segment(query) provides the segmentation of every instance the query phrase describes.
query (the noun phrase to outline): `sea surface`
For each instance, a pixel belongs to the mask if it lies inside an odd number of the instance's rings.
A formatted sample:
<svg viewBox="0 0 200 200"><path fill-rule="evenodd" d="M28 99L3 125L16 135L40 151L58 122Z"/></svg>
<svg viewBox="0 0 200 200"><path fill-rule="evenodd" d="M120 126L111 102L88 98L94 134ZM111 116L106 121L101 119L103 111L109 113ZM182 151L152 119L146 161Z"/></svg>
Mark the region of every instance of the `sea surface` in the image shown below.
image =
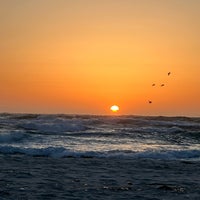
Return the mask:
<svg viewBox="0 0 200 200"><path fill-rule="evenodd" d="M70 115L15 114L1 113L0 119L0 199L82 199L96 200L99 199L128 199L147 200L174 199L178 200L191 199L200 200L200 118L178 117L166 117L120 116Z"/></svg>

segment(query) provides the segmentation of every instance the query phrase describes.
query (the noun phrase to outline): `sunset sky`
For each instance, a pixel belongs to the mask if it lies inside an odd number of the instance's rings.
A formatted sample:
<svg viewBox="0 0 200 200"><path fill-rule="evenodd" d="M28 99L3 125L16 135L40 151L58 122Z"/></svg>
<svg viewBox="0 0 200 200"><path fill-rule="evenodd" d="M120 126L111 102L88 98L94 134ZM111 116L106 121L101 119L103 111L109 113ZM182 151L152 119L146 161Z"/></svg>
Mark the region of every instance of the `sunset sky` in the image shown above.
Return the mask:
<svg viewBox="0 0 200 200"><path fill-rule="evenodd" d="M120 107L119 114L147 115L171 115L200 116L200 8L200 0L194 0L58 0L0 0L0 112L29 113L102 114L111 114L110 107L115 104ZM168 77L168 71L172 72ZM166 84L162 88L160 84ZM151 100L151 105L147 102Z"/></svg>

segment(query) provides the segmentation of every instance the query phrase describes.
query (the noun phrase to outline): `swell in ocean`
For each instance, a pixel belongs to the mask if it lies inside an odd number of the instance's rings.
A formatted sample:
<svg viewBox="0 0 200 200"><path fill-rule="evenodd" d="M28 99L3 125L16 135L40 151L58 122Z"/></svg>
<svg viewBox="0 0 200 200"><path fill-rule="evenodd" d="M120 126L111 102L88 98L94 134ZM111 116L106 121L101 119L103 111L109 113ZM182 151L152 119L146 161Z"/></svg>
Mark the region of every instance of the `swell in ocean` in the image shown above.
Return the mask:
<svg viewBox="0 0 200 200"><path fill-rule="evenodd" d="M153 117L131 116L101 116L79 115L54 115L20 114L0 114L0 153L5 154L24 154L30 156L43 156L59 158L70 157L79 158L77 157L87 158L91 157L102 158L132 158L130 159L144 158L168 160L178 160L182 159L191 160L200 160L200 118L178 117Z"/></svg>
<svg viewBox="0 0 200 200"><path fill-rule="evenodd" d="M200 200L200 118L176 117L151 117L129 116L101 116L79 115L64 115L0 114L0 199L4 200L23 199L35 199L39 200L48 199L60 199L77 200L87 199L94 200L99 199L108 200L112 199L119 200L125 199L146 200L184 200L188 199L193 200Z"/></svg>

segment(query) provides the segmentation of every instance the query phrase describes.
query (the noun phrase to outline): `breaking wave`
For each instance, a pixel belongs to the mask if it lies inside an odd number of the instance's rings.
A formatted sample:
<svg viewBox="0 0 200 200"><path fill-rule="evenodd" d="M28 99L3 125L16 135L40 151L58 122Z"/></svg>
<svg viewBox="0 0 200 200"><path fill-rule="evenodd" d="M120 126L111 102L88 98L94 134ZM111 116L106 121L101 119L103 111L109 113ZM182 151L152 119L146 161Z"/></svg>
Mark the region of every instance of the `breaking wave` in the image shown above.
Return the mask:
<svg viewBox="0 0 200 200"><path fill-rule="evenodd" d="M51 120L41 120L29 121L24 123L18 124L18 127L23 128L27 130L33 130L37 131L41 133L58 133L69 132L82 131L87 130L87 128L81 121L75 120L68 120L58 119L55 119Z"/></svg>
<svg viewBox="0 0 200 200"><path fill-rule="evenodd" d="M200 159L200 150L180 150L158 151L146 151L142 152L124 151L114 151L96 152L92 151L82 152L78 152L66 149L66 148L62 147L58 147L36 148L25 148L10 146L1 146L0 149L0 153L9 154L23 154L31 156L41 156L45 157L62 158L72 157L73 158L117 158L124 159L122 158L137 159L153 159L168 160L199 159Z"/></svg>

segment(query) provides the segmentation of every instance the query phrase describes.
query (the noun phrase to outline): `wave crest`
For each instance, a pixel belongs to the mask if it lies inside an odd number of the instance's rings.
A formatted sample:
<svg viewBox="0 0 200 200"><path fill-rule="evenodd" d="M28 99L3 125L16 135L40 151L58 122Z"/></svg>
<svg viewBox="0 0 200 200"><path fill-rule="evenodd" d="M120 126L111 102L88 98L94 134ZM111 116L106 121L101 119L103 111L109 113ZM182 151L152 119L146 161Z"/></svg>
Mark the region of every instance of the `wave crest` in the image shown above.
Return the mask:
<svg viewBox="0 0 200 200"><path fill-rule="evenodd" d="M92 151L82 152L78 152L71 150L69 150L63 147L58 147L36 148L25 148L10 146L1 146L0 149L0 153L9 154L23 154L31 156L40 156L58 158L64 158L68 157L79 158L117 158L121 159L125 158L134 159L152 159L169 160L173 160L194 159L200 159L200 150L181 150L159 151L146 151L142 152L124 151L118 151L96 152Z"/></svg>

